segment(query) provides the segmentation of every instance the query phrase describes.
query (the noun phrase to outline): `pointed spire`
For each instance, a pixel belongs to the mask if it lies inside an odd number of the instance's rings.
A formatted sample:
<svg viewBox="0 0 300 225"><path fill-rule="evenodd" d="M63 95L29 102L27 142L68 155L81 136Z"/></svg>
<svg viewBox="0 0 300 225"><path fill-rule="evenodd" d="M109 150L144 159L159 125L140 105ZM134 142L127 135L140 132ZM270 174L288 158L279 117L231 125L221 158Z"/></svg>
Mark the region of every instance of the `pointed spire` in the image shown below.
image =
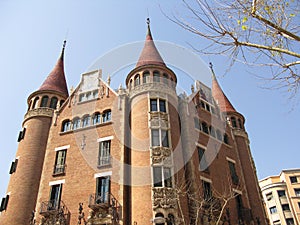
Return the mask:
<svg viewBox="0 0 300 225"><path fill-rule="evenodd" d="M147 18L147 33L145 42L144 47L141 53L138 61L136 65L136 67L142 66L145 65L161 65L166 66L155 45L152 36L150 26L150 20L151 19Z"/></svg>
<svg viewBox="0 0 300 225"><path fill-rule="evenodd" d="M66 41L64 41L62 51L60 56L56 64L39 89L41 92L41 90L52 91L56 91L62 94L63 96L68 97L68 92L67 85L64 72L64 54L66 43Z"/></svg>
<svg viewBox="0 0 300 225"><path fill-rule="evenodd" d="M209 63L212 74L212 93L213 97L219 106L220 110L223 112L236 112L236 111L224 93L221 88L217 80L214 72L212 63L211 62Z"/></svg>

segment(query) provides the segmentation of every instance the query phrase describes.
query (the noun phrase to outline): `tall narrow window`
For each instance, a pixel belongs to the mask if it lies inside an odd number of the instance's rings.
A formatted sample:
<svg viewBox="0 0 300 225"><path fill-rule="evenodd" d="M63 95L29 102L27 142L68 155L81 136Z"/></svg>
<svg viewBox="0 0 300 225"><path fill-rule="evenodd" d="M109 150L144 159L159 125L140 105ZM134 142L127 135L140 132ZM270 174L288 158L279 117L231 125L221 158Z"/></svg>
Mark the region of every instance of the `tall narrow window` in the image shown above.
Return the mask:
<svg viewBox="0 0 300 225"><path fill-rule="evenodd" d="M204 181L203 179L202 183L203 191L203 196L204 200L208 201L209 200L212 198L212 193L211 186L210 182Z"/></svg>
<svg viewBox="0 0 300 225"><path fill-rule="evenodd" d="M38 105L39 97L36 97L34 100L33 105L33 109L38 108Z"/></svg>
<svg viewBox="0 0 300 225"><path fill-rule="evenodd" d="M109 110L106 110L104 113L103 111L102 120L103 123L111 121L111 111Z"/></svg>
<svg viewBox="0 0 300 225"><path fill-rule="evenodd" d="M62 188L62 184L59 184L51 186L50 197L49 203L48 206L48 210L58 210L60 206L60 201Z"/></svg>
<svg viewBox="0 0 300 225"><path fill-rule="evenodd" d="M236 205L239 219L241 219L243 215L242 213L243 211L243 204L241 195L240 194L235 197L236 201Z"/></svg>
<svg viewBox="0 0 300 225"><path fill-rule="evenodd" d="M65 120L62 124L62 130L60 131L64 132L69 131L71 128L71 121L69 120Z"/></svg>
<svg viewBox="0 0 300 225"><path fill-rule="evenodd" d="M153 111L158 111L157 99L150 99L150 111L155 112Z"/></svg>
<svg viewBox="0 0 300 225"><path fill-rule="evenodd" d="M154 187L172 187L172 179L171 168L167 167L159 166L154 166L153 169L153 183Z"/></svg>
<svg viewBox="0 0 300 225"><path fill-rule="evenodd" d="M23 138L24 139L26 131L26 128L23 128L23 130L19 132L18 140L16 141L20 142Z"/></svg>
<svg viewBox="0 0 300 225"><path fill-rule="evenodd" d="M225 133L223 137L223 140L225 144L229 144L229 139L227 134Z"/></svg>
<svg viewBox="0 0 300 225"><path fill-rule="evenodd" d="M4 198L3 197L1 203L0 208L0 212L5 211L7 208L8 203L9 199L9 195L5 195L7 196Z"/></svg>
<svg viewBox="0 0 300 225"><path fill-rule="evenodd" d="M284 190L278 190L277 192L279 197L281 198L282 197L286 197L286 194Z"/></svg>
<svg viewBox="0 0 300 225"><path fill-rule="evenodd" d="M271 207L269 209L271 214L277 213L277 210L276 206Z"/></svg>
<svg viewBox="0 0 300 225"><path fill-rule="evenodd" d="M221 132L218 128L216 131L217 140L218 139L220 141L222 141L222 137Z"/></svg>
<svg viewBox="0 0 300 225"><path fill-rule="evenodd" d="M143 83L146 84L144 83L149 83L150 73L147 71L143 73Z"/></svg>
<svg viewBox="0 0 300 225"><path fill-rule="evenodd" d="M150 99L150 111L153 112L159 111L162 112L166 112L166 101L162 99Z"/></svg>
<svg viewBox="0 0 300 225"><path fill-rule="evenodd" d="M165 147L169 147L169 136L168 138L169 134L168 136L168 131L166 130L161 130L161 138L162 146Z"/></svg>
<svg viewBox="0 0 300 225"><path fill-rule="evenodd" d="M202 171L209 172L208 167L208 166L205 155L205 149L198 146L197 147L198 153L199 165L200 171Z"/></svg>
<svg viewBox="0 0 300 225"><path fill-rule="evenodd" d="M65 164L66 160L66 155L67 151L65 150L61 150L56 152L56 156L54 168L53 174L56 175L60 174L64 174L65 172L65 168L66 168Z"/></svg>
<svg viewBox="0 0 300 225"><path fill-rule="evenodd" d="M140 78L139 74L137 74L134 79L134 85L136 86L140 85Z"/></svg>
<svg viewBox="0 0 300 225"><path fill-rule="evenodd" d="M99 148L98 165L100 167L110 165L110 157L111 159L110 155L111 141L110 140L106 141L100 142Z"/></svg>
<svg viewBox="0 0 300 225"><path fill-rule="evenodd" d="M236 128L237 126L236 118L235 117L231 117L231 121L232 127Z"/></svg>
<svg viewBox="0 0 300 225"><path fill-rule="evenodd" d="M212 137L216 137L216 135L215 128L212 126L210 126L209 129L210 134Z"/></svg>
<svg viewBox="0 0 300 225"><path fill-rule="evenodd" d="M240 118L238 118L238 122L240 130L241 129L243 129L243 125Z"/></svg>
<svg viewBox="0 0 300 225"><path fill-rule="evenodd" d="M158 82L159 84L160 80L160 73L158 71L154 71L153 74L153 82Z"/></svg>
<svg viewBox="0 0 300 225"><path fill-rule="evenodd" d="M194 118L194 127L199 130L200 130L200 123L199 118L195 117Z"/></svg>
<svg viewBox="0 0 300 225"><path fill-rule="evenodd" d="M294 191L295 191L295 195L298 197L300 197L300 188L295 188Z"/></svg>
<svg viewBox="0 0 300 225"><path fill-rule="evenodd" d="M169 147L169 132L167 130L153 129L151 131L151 146L154 147L156 146Z"/></svg>
<svg viewBox="0 0 300 225"><path fill-rule="evenodd" d="M160 146L159 134L159 130L157 129L152 129L151 132L151 142L152 140L151 145L152 147L156 146Z"/></svg>
<svg viewBox="0 0 300 225"><path fill-rule="evenodd" d="M82 127L86 127L90 125L90 121L91 117L89 115L84 117L83 116L82 123Z"/></svg>
<svg viewBox="0 0 300 225"><path fill-rule="evenodd" d="M43 96L42 99L40 107L47 107L49 97L47 96Z"/></svg>
<svg viewBox="0 0 300 225"><path fill-rule="evenodd" d="M101 114L98 112L96 112L93 117L93 123L94 125L97 124L101 123Z"/></svg>
<svg viewBox="0 0 300 225"><path fill-rule="evenodd" d="M9 174L14 174L12 173L16 172L17 165L18 163L18 159L14 159L16 160L12 162L10 169Z"/></svg>
<svg viewBox="0 0 300 225"><path fill-rule="evenodd" d="M79 129L80 127L80 119L78 118L74 118L73 121L73 130Z"/></svg>
<svg viewBox="0 0 300 225"><path fill-rule="evenodd" d="M159 99L159 111L162 112L166 112L166 104L165 100Z"/></svg>
<svg viewBox="0 0 300 225"><path fill-rule="evenodd" d="M169 82L168 75L167 74L163 74L163 83L167 85L168 85L168 80Z"/></svg>
<svg viewBox="0 0 300 225"><path fill-rule="evenodd" d="M55 109L56 109L58 100L56 97L52 97L50 103L50 108Z"/></svg>
<svg viewBox="0 0 300 225"><path fill-rule="evenodd" d="M201 126L202 124L202 131L207 134L209 134L208 127L206 123L204 122L202 122Z"/></svg>
<svg viewBox="0 0 300 225"><path fill-rule="evenodd" d="M239 183L239 179L237 174L236 172L235 163L234 163L230 161L228 161L229 169L230 169L230 173L232 180L233 184L237 184Z"/></svg>
<svg viewBox="0 0 300 225"><path fill-rule="evenodd" d="M101 177L97 178L96 196L96 204L107 203L109 203L110 185L110 177L108 176L106 177Z"/></svg>

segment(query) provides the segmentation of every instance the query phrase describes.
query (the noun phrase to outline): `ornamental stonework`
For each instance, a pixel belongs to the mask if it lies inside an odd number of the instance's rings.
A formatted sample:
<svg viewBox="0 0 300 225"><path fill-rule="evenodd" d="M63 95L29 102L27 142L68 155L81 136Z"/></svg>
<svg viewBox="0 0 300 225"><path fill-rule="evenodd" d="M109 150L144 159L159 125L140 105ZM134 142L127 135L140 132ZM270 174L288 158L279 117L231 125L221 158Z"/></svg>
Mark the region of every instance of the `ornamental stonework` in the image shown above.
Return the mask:
<svg viewBox="0 0 300 225"><path fill-rule="evenodd" d="M50 108L35 108L37 109L33 109L27 112L24 117L24 122L30 118L38 116L52 117L53 115L54 110Z"/></svg>
<svg viewBox="0 0 300 225"><path fill-rule="evenodd" d="M158 164L164 161L168 161L169 157L170 159L171 154L171 150L170 148L162 147L153 147L152 150L152 154L151 156L152 160L152 164Z"/></svg>
<svg viewBox="0 0 300 225"><path fill-rule="evenodd" d="M176 208L177 203L176 194L175 190L172 188L153 188L153 207L154 209L161 208L165 209L168 208Z"/></svg>

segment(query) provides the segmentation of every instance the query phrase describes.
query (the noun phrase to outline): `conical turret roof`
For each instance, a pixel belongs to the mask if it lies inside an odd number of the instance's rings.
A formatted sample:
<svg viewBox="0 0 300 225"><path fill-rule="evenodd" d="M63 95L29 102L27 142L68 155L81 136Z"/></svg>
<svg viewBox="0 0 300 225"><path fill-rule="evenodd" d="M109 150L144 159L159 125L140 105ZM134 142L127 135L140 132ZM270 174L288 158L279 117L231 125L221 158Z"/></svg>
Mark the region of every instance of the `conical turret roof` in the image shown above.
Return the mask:
<svg viewBox="0 0 300 225"><path fill-rule="evenodd" d="M63 96L68 97L68 90L65 76L64 69L64 53L66 42L67 41L64 41L63 48L60 56L56 64L39 89L39 91L56 91L62 94Z"/></svg>
<svg viewBox="0 0 300 225"><path fill-rule="evenodd" d="M166 66L156 47L154 42L152 36L150 28L150 22L149 18L147 18L147 22L148 28L146 38L144 45L144 47L141 53L138 61L136 65L136 67L142 66L145 65L159 65Z"/></svg>
<svg viewBox="0 0 300 225"><path fill-rule="evenodd" d="M211 62L210 64L210 67L212 71L212 95L215 100L217 103L219 107L222 112L236 112L235 108L233 106L224 93L219 84L214 73Z"/></svg>

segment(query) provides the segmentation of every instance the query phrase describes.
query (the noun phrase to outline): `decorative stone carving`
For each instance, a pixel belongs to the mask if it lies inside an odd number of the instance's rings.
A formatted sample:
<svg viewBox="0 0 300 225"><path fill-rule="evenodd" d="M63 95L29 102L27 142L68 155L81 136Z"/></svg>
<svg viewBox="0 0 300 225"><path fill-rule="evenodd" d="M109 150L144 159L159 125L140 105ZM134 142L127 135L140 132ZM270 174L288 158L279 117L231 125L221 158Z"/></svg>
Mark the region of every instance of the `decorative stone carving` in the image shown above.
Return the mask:
<svg viewBox="0 0 300 225"><path fill-rule="evenodd" d="M50 214L47 216L42 217L40 225L52 225L56 224L63 225L68 225L68 221L66 217L67 216L62 213L57 213L59 214Z"/></svg>
<svg viewBox="0 0 300 225"><path fill-rule="evenodd" d="M170 148L162 147L153 147L152 150L152 157L151 155L152 160L152 164L155 164L160 163L165 160L167 160L167 162L169 157L170 159L171 153L172 152Z"/></svg>
<svg viewBox="0 0 300 225"><path fill-rule="evenodd" d="M164 208L162 209L171 208L176 208L177 204L176 195L175 190L172 188L153 188L153 207L154 209L159 208Z"/></svg>
<svg viewBox="0 0 300 225"><path fill-rule="evenodd" d="M169 127L168 119L168 115L167 113L159 112L150 112L150 127L159 127L164 129L168 129Z"/></svg>
<svg viewBox="0 0 300 225"><path fill-rule="evenodd" d="M28 120L30 118L38 116L53 117L53 114L54 110L50 108L35 108L37 109L33 109L27 112L24 117L24 121Z"/></svg>
<svg viewBox="0 0 300 225"><path fill-rule="evenodd" d="M162 83L145 83L147 84L142 84L132 88L129 93L129 97L131 98L139 94L146 92L152 91L156 92L172 94L172 95L176 96L176 94L175 89Z"/></svg>

